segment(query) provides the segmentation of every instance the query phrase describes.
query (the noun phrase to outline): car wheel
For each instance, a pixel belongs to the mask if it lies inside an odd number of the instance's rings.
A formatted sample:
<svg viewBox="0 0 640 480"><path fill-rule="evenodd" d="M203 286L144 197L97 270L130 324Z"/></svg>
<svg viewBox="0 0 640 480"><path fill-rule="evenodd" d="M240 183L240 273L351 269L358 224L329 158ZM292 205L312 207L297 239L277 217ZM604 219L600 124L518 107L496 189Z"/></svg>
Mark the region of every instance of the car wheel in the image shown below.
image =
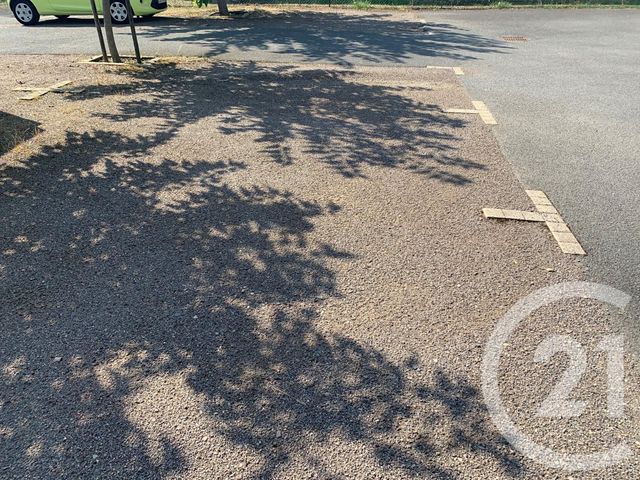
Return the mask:
<svg viewBox="0 0 640 480"><path fill-rule="evenodd" d="M24 25L34 25L38 23L40 16L37 10L33 4L30 0L16 0L11 3L11 8L15 17L17 21Z"/></svg>
<svg viewBox="0 0 640 480"><path fill-rule="evenodd" d="M126 4L123 0L112 0L110 4L110 12L113 23L122 24L128 22L128 14Z"/></svg>

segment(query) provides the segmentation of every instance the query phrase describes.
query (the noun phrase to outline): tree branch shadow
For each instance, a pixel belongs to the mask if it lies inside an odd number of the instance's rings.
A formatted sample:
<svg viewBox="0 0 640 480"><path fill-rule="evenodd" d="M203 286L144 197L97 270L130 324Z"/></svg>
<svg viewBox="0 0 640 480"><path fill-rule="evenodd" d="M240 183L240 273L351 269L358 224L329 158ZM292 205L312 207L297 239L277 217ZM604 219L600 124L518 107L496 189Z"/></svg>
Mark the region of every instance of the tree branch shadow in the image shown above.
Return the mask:
<svg viewBox="0 0 640 480"><path fill-rule="evenodd" d="M170 48L174 45L196 46L212 56L231 54L237 52L269 53L275 57L294 58L298 61L329 63L341 65L404 63L419 59L423 60L432 59L471 60L484 53L508 52L512 47L502 41L482 36L449 24L432 22L426 23L397 18L388 13L357 13L310 11L287 11L256 18L243 18L226 21L186 18L157 18L141 31L139 35L156 43L169 42L164 48Z"/></svg>
<svg viewBox="0 0 640 480"><path fill-rule="evenodd" d="M441 372L425 384L410 379L406 366L395 364L381 352L350 337L318 328L318 308L328 297L341 298L335 267L358 256L314 237L315 220L339 212L341 205L310 201L284 189L229 182L229 177L251 167L244 159L182 161L150 154L196 120L225 115L228 132L252 131L274 161L279 160L271 150L298 135L305 140L304 152L318 156L330 171L342 177L364 176L369 168L402 168L445 182L464 185L466 179L450 169L483 167L456 161L453 137L430 125L464 126L425 106L406 100L391 88L348 83L348 73L292 72L287 68L218 65L181 71L161 70L176 89L163 95L163 84L143 72L101 95L120 94L114 111L94 117L108 128L67 133L64 142L44 147L18 167L0 168L0 222L0 316L4 333L0 341L2 461L7 478L89 477L156 478L189 473L194 458L154 414L154 406L175 392L149 391L147 380L177 375L201 402L208 428L236 448L246 449L259 459L257 469L243 472L246 477L271 478L286 470L294 458L307 455L302 438L320 443L336 435L365 448L378 465L414 475L455 478L456 474L433 451L480 450L500 464L506 474L516 476L523 470L519 460L494 431L478 392L464 379ZM157 119L157 130L151 135L124 135L115 128L135 118ZM420 436L411 445L399 438L398 423L404 419L420 424ZM374 124L382 133L388 129L404 143L400 148L369 137ZM308 93L293 100L283 90L281 76L294 75L294 86ZM148 394L140 421L132 420L131 407L140 396ZM437 160L419 154L420 149L444 152ZM422 417L424 411L445 408L443 416ZM430 433L445 428L450 445ZM224 82L233 84L231 92L211 90ZM323 128L346 131L326 137ZM172 411L171 420L180 423L180 413Z"/></svg>
<svg viewBox="0 0 640 480"><path fill-rule="evenodd" d="M459 157L457 151L459 139L454 132L466 127L466 120L443 114L437 105L421 103L406 96L402 88L361 82L361 73L349 70L301 69L289 66L266 66L253 63L237 64L204 62L161 66L157 69L130 72L126 82L88 91L84 98L103 97L115 94L125 97L113 112L97 114L101 118L119 123L147 118L157 122L157 132L147 139L149 144L156 145L167 142L185 126L206 118L218 118L216 130L222 134L253 133L257 135L255 142L276 163L285 166L294 164L296 155L312 155L344 177L366 177L365 167L400 168L446 183L464 185L473 182L464 172L486 168L481 163ZM295 156L291 151L297 144L299 148ZM418 90L428 87L414 87Z"/></svg>

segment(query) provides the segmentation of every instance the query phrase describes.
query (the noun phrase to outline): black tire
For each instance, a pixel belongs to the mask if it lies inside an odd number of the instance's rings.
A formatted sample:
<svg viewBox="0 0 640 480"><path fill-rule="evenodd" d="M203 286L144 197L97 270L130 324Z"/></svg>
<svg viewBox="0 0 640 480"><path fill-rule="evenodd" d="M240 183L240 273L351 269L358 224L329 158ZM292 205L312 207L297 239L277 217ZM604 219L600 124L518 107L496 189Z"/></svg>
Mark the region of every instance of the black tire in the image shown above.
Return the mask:
<svg viewBox="0 0 640 480"><path fill-rule="evenodd" d="M128 14L126 8L126 4L124 0L110 0L110 11L112 22L115 24L123 24L128 23Z"/></svg>
<svg viewBox="0 0 640 480"><path fill-rule="evenodd" d="M30 0L12 0L10 6L16 20L20 23L27 26L38 24L40 17L39 13L36 8Z"/></svg>
<svg viewBox="0 0 640 480"><path fill-rule="evenodd" d="M62 19L66 19L70 16L68 15L55 15L55 17L62 20Z"/></svg>

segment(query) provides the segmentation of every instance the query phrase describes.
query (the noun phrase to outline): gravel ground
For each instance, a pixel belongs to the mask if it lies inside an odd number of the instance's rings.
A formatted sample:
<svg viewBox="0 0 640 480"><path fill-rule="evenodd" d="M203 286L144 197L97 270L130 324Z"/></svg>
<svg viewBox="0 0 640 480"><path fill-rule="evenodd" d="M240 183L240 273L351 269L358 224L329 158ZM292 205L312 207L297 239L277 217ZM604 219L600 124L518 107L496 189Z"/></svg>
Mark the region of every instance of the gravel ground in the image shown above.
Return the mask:
<svg viewBox="0 0 640 480"><path fill-rule="evenodd" d="M4 478L564 478L564 473L536 464L510 447L492 424L480 390L480 365L484 346L499 317L518 300L541 286L585 278L579 259L563 255L542 225L484 220L479 213L483 206L532 207L503 156L490 129L475 117L441 114L440 107L470 108L470 100L452 72L416 68L326 67L187 60L145 69L107 70L62 57L0 57L0 85L48 85L68 78L87 88L82 95L49 95L31 103L20 102L9 88L0 89L1 110L43 130L0 156L0 316L1 320L0 467ZM589 452L625 439L638 446L636 383L627 384L627 417L615 421L604 416L606 360L595 348L602 335L616 330L619 316L599 305L578 300L541 310L518 329L506 347L499 375L504 403L522 430L540 443L565 452ZM589 349L589 368L571 396L588 401L586 412L578 419L556 420L534 416L568 362L561 355L545 366L531 361L536 346L550 333L570 334ZM626 462L602 471L580 474L580 478L634 478L639 468L634 455ZM627 376L632 379L638 368L628 363Z"/></svg>

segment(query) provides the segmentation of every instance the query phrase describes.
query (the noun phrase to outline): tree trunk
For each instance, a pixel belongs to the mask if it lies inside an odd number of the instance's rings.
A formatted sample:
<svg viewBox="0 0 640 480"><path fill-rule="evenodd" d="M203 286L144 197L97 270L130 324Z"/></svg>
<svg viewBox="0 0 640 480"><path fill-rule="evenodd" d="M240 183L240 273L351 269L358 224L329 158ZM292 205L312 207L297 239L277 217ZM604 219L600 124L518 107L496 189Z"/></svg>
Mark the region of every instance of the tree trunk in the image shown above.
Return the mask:
<svg viewBox="0 0 640 480"><path fill-rule="evenodd" d="M110 0L102 0L102 4L104 27L107 43L110 53L113 62L120 63L121 59L119 55L115 41L112 24L110 12Z"/></svg>
<svg viewBox="0 0 640 480"><path fill-rule="evenodd" d="M229 12L227 4L227 0L217 0L217 4L220 16L229 16Z"/></svg>

